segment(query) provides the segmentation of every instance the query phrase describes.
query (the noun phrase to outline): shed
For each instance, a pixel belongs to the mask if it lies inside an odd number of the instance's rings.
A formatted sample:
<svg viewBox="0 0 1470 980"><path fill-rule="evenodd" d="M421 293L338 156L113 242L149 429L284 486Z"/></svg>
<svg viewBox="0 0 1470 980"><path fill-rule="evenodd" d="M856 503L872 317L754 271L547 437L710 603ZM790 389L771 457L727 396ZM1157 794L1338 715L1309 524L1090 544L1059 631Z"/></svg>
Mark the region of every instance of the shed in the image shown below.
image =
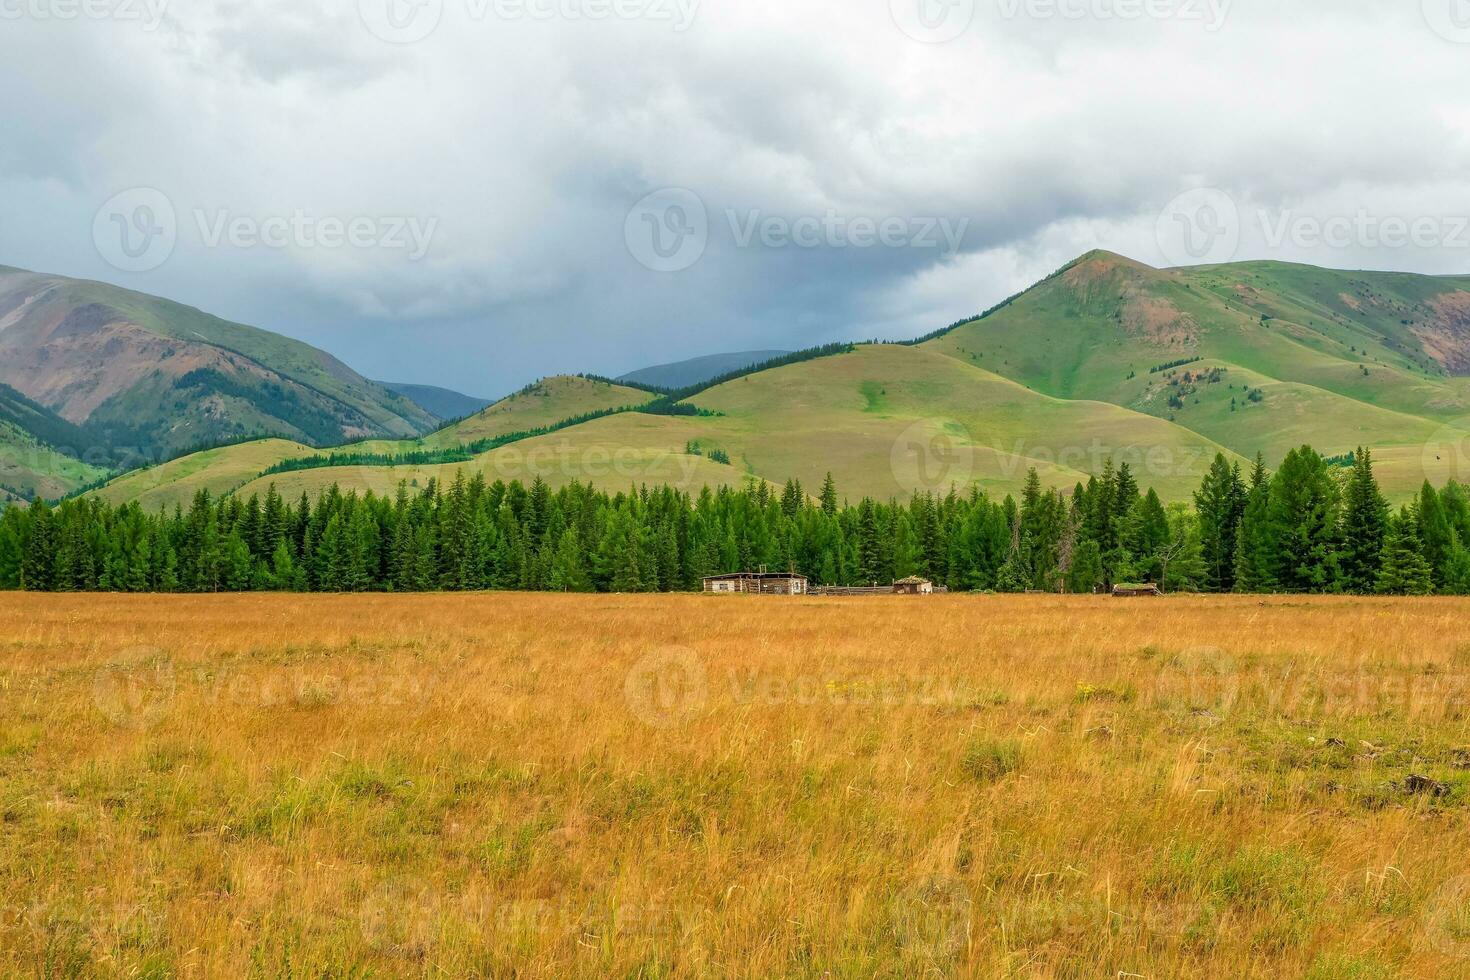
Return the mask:
<svg viewBox="0 0 1470 980"><path fill-rule="evenodd" d="M1155 597L1163 594L1157 585L1149 584L1135 584L1119 583L1114 586L1112 594L1115 597Z"/></svg>
<svg viewBox="0 0 1470 980"><path fill-rule="evenodd" d="M894 582L892 590L894 594L909 595L929 595L935 592L933 583L929 580L916 576L912 576Z"/></svg>
<svg viewBox="0 0 1470 980"><path fill-rule="evenodd" d="M793 595L803 595L808 593L808 577L796 573L740 572L703 578L703 590L707 593L722 593Z"/></svg>

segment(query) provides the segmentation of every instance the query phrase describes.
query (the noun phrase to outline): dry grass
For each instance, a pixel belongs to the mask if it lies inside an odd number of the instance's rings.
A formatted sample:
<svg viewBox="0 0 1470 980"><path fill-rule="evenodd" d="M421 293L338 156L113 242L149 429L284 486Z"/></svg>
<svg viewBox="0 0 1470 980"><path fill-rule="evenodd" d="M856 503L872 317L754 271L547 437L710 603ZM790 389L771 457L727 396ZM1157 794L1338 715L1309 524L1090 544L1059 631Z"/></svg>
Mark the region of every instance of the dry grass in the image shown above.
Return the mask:
<svg viewBox="0 0 1470 980"><path fill-rule="evenodd" d="M845 600L510 596L126 598L0 595L0 974L158 976L662 976L1367 977L1470 975L1467 687L1470 603L1460 601L976 598Z"/></svg>

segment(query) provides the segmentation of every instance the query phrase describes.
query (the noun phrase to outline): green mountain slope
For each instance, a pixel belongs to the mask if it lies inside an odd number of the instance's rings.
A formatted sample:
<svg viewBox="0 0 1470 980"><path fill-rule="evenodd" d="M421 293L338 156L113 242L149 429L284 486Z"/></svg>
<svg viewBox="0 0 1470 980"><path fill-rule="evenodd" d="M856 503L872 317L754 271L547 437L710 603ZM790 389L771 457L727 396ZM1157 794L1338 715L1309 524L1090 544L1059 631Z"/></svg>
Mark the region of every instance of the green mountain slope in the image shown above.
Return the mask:
<svg viewBox="0 0 1470 980"><path fill-rule="evenodd" d="M830 471L845 495L887 497L976 486L997 492L1017 492L1033 466L1049 486L1069 487L1113 462L1128 462L1141 482L1173 500L1187 500L1218 451L1242 463L1260 450L1273 465L1290 449L1305 442L1332 456L1371 446L1386 492L1403 500L1423 482L1470 478L1470 279L1331 271L1267 262L1161 271L1106 252L1089 253L999 309L914 345L867 345L747 374L692 395L680 415L623 411L566 425L569 420L645 404L649 393L587 378L551 378L446 429L412 440L371 440L342 447L354 464L264 473L291 452L236 447L180 466L181 476L150 485L150 500L185 500L202 479L246 495L274 483L288 497L331 485L388 493L401 482L421 484L466 472L496 479L580 480L615 490L659 482L689 487L799 478L813 492ZM444 452L534 429L551 430L476 454ZM385 466L361 454L417 455ZM125 497L134 491L120 480L105 492Z"/></svg>
<svg viewBox="0 0 1470 980"><path fill-rule="evenodd" d="M0 490L4 490L3 502L36 497L53 498L104 477L107 471L97 464L109 463L110 458L96 446L91 434L56 415L7 385L0 384Z"/></svg>
<svg viewBox="0 0 1470 980"><path fill-rule="evenodd" d="M991 315L958 327L923 347L998 373L1056 398L1093 399L1175 422L1244 455L1262 451L1272 460L1305 441L1330 454L1347 453L1360 444L1382 449L1385 484L1395 492L1410 490L1424 480L1451 477L1450 466L1436 466L1434 448L1470 426L1470 379L1459 374L1470 367L1470 279L1333 271L1270 262L1159 271L1110 253L1095 252L1085 256Z"/></svg>
<svg viewBox="0 0 1470 980"><path fill-rule="evenodd" d="M434 417L406 398L364 378L324 352L269 331L226 321L181 304L105 284L0 268L0 381L87 432L94 441L114 452L154 458L207 443L269 433L325 446L353 438L413 436L432 428Z"/></svg>
<svg viewBox="0 0 1470 980"><path fill-rule="evenodd" d="M528 432L587 414L644 403L654 397L647 392L582 377L552 377L533 384L469 417L426 436L410 440L367 440L329 449L314 449L289 440L271 439L256 440L189 455L155 467L126 474L89 493L114 503L140 499L147 507L187 505L198 490L206 489L216 496L235 491L266 470L285 461L324 454L397 456L446 449L514 433ZM391 491L401 479L425 482L431 478L449 478L465 464L408 467L335 467L272 475L265 481L292 495L336 481L349 488Z"/></svg>

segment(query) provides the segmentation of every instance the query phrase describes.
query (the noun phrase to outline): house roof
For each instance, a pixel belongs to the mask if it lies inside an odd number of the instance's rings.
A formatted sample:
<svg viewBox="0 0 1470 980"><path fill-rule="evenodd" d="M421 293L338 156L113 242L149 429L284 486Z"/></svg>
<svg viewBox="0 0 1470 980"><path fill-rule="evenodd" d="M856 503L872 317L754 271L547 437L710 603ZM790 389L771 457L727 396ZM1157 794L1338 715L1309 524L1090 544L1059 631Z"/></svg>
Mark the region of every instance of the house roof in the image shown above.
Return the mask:
<svg viewBox="0 0 1470 980"><path fill-rule="evenodd" d="M898 580L893 584L898 585L915 585L932 584L930 580L916 576L913 576Z"/></svg>
<svg viewBox="0 0 1470 980"><path fill-rule="evenodd" d="M742 579L806 579L807 576L792 572L737 572L703 577L705 581L731 580Z"/></svg>

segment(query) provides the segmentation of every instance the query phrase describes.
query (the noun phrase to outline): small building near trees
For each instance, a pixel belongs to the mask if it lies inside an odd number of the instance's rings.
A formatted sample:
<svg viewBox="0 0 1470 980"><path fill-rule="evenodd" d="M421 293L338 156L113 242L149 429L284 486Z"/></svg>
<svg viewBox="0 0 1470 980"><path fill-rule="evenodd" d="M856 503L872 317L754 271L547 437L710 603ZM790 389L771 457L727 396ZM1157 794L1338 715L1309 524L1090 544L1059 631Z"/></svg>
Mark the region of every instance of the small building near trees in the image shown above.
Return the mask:
<svg viewBox="0 0 1470 980"><path fill-rule="evenodd" d="M703 592L710 593L768 594L775 595L804 595L808 593L808 577L792 572L741 572L703 578Z"/></svg>
<svg viewBox="0 0 1470 980"><path fill-rule="evenodd" d="M1150 597L1164 595L1158 586L1151 584L1127 584L1121 583L1114 586L1112 593L1113 597Z"/></svg>
<svg viewBox="0 0 1470 980"><path fill-rule="evenodd" d="M896 581L893 585L892 593L903 595L931 595L936 591L932 581L916 576L912 576Z"/></svg>

